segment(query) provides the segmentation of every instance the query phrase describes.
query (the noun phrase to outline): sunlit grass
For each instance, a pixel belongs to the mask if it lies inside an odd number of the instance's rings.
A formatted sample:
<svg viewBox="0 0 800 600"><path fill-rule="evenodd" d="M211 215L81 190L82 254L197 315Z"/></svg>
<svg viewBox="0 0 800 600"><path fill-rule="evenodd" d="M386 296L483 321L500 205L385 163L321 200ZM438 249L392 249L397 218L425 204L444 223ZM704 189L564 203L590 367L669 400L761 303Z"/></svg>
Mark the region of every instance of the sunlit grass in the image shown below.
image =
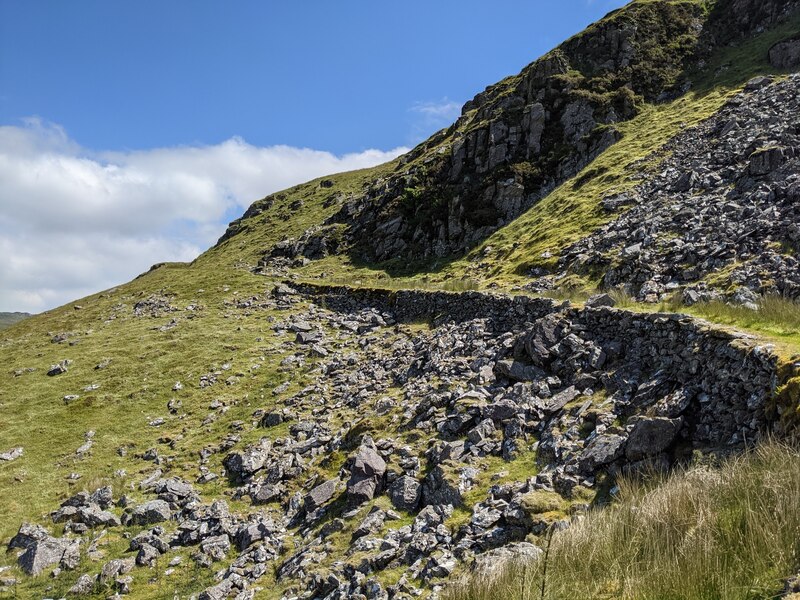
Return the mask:
<svg viewBox="0 0 800 600"><path fill-rule="evenodd" d="M697 466L678 471L662 481L645 482L621 479L619 501L604 509L594 511L568 529L553 536L547 568L544 599L587 599L668 600L744 600L772 597L783 588L783 578L800 567L800 456L796 449L769 442L749 454L725 461L720 468ZM494 580L473 580L452 588L446 595L447 600L530 600L542 598L541 587L545 561L512 565Z"/></svg>

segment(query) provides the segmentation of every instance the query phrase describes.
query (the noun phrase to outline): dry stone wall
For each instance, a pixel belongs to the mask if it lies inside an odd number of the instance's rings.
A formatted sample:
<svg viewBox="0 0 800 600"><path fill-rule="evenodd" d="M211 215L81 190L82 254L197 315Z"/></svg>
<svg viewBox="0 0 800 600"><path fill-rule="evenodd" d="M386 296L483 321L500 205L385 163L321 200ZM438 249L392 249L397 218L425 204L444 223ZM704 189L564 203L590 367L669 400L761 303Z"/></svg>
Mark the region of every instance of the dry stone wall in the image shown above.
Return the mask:
<svg viewBox="0 0 800 600"><path fill-rule="evenodd" d="M515 350L514 360L540 368L542 375L557 375L566 384L584 385L587 377L599 379L590 383L594 387L602 387L612 396L619 411L626 416L664 413L683 417L684 436L696 447L740 445L756 439L765 432L774 430L776 417L768 408L777 384L777 359L770 347L747 335L726 330L699 319L679 314L640 313L608 307L578 307L548 299L472 292L456 293L443 291L359 289L343 287L305 285L298 288L301 293L314 296L329 310L352 311L368 307L391 313L398 321L466 322L475 319L487 319L496 335L514 331L520 347L528 345L527 350ZM531 347L531 338L543 323L551 330L539 344L538 354ZM599 365L580 365L583 355L599 351L604 357ZM663 406L670 403L677 405L669 410Z"/></svg>

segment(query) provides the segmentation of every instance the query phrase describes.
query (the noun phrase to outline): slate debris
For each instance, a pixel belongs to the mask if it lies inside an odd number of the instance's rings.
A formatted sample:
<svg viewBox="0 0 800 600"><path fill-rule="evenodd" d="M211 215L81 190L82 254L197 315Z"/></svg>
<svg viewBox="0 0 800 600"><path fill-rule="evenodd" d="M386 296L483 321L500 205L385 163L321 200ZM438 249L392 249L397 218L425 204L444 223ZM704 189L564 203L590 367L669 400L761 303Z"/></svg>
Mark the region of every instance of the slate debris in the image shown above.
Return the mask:
<svg viewBox="0 0 800 600"><path fill-rule="evenodd" d="M800 109L800 74L794 74L781 81L762 76L751 81L744 92L731 98L719 112L695 127L684 130L664 146L667 156L657 170L640 174L642 181L626 195L632 207L608 224L563 250L554 273L536 278L527 286L538 291L551 287L559 275L602 271L604 287L622 287L639 301L658 302L680 291L686 305L717 298L757 308L752 299L765 294L780 294L790 298L800 298L800 262L795 256L800 248L800 136L796 117ZM711 288L702 281L707 275L732 266L724 279ZM773 47L775 53L781 48L797 48L797 40Z"/></svg>

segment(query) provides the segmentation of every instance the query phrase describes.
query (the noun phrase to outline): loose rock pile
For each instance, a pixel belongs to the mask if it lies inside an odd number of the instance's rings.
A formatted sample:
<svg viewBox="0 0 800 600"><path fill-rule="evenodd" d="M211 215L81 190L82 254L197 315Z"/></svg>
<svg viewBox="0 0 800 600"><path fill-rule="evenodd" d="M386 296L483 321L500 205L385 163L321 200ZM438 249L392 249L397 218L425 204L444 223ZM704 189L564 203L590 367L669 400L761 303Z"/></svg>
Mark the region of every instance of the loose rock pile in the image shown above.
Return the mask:
<svg viewBox="0 0 800 600"><path fill-rule="evenodd" d="M665 146L669 154L657 175L649 177L623 198L608 199L609 211L627 203L634 205L614 221L566 249L560 259L555 274L602 272L605 287L622 286L639 300L655 302L681 290L686 304L723 297L739 303L753 305L759 294L778 294L800 299L800 204L800 75L793 75L784 80L773 82L763 76L750 82L744 92L732 98L718 113L698 126L683 132ZM530 284L535 290L553 286L554 280L546 276ZM705 279L713 273L717 280L712 287Z"/></svg>

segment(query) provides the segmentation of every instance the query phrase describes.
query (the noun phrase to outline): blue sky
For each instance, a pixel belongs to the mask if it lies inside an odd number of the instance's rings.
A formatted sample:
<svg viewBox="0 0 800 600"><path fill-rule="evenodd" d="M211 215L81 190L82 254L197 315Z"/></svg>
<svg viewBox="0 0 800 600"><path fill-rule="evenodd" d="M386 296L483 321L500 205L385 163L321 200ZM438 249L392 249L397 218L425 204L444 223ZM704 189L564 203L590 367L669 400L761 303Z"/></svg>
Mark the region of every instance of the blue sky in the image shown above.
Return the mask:
<svg viewBox="0 0 800 600"><path fill-rule="evenodd" d="M0 177L8 183L0 193L0 252L13 254L9 264L0 268L0 310L42 310L130 278L158 260L189 259L213 243L230 217L237 216L253 199L332 170L344 170L386 160L453 121L464 102L489 85L519 69L625 1L613 0L518 1L414 0L399 2L307 0L300 2L187 0L120 2L92 0L0 0ZM40 259L55 252L64 256L56 277ZM162 218L149 218L162 207Z"/></svg>

